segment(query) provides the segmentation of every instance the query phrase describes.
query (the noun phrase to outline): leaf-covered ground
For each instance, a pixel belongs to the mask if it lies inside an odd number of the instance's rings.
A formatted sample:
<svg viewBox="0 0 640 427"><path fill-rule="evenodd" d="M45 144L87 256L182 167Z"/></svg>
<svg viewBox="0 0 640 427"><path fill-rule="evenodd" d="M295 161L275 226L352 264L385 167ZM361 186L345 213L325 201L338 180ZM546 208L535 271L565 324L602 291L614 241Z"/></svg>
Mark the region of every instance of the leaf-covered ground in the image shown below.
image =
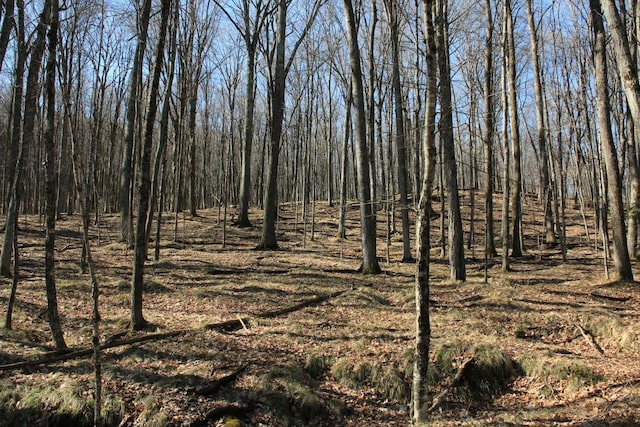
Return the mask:
<svg viewBox="0 0 640 427"><path fill-rule="evenodd" d="M102 413L111 425L231 425L404 426L409 422L409 398L414 328L414 264L400 264L402 245L398 234L390 236L387 261L386 214L379 211L379 253L384 274L373 276L358 275L360 242L357 206L349 210L347 241L337 240L337 209L318 202L313 230L309 222L304 233L300 206L284 205L279 224L279 252L255 251L262 225L257 218L252 228L226 227L225 246L219 209L200 211L198 217L165 215L160 262L148 261L144 313L157 332L187 330L179 336L105 350L103 360L105 405ZM512 261L512 272L502 274L498 258L488 260L488 284L484 283L482 223L475 224L475 245L466 252L468 281L454 284L448 280L448 267L434 239L432 274L432 370L429 387L434 397L449 384L463 362L474 356L474 365L433 412L433 425L564 425L568 426L635 425L640 424L640 293L638 284L611 282L604 277L603 256L589 222L589 241L579 211L568 210L568 261L563 261L560 249L540 247L541 217L525 218L526 256ZM0 372L0 419L9 425L74 425L90 420L93 388L91 359L86 358ZM14 316L14 330L0 332L0 365L42 357L52 349L46 318L44 279L43 225L36 216L20 218L21 273ZM102 342L128 330L130 277L133 251L117 241L118 216L104 215L92 229L92 244L101 291L100 302ZM87 349L91 338L91 290L88 276L78 273L81 249L79 217L62 217L57 226L57 279L59 304L68 346ZM277 317L261 315L344 290L343 294ZM6 308L11 281L3 277L0 284L0 307ZM236 327L226 330L205 327L222 321L243 319ZM439 236L438 220L432 221L433 237ZM525 205L526 213L537 210L531 199ZM154 332L128 333L119 340ZM228 382L216 382L236 373ZM464 213L469 218L468 196Z"/></svg>

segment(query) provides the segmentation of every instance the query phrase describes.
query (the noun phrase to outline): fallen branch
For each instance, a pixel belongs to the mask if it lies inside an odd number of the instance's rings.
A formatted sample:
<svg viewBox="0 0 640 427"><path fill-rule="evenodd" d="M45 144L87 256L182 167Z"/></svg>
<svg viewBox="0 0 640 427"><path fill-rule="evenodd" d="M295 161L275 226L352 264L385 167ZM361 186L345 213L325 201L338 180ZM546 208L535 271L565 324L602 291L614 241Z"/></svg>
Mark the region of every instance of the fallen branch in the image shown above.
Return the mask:
<svg viewBox="0 0 640 427"><path fill-rule="evenodd" d="M593 291L589 294L594 298L598 298L612 301L621 302L626 302L630 300L631 296L620 297L605 295L597 293Z"/></svg>
<svg viewBox="0 0 640 427"><path fill-rule="evenodd" d="M342 291L338 291L331 294L318 296L286 308L265 312L255 317L264 319L276 317L303 309L311 306L318 305L326 301L337 297L348 291L343 289Z"/></svg>
<svg viewBox="0 0 640 427"><path fill-rule="evenodd" d="M590 345L592 347L603 357L605 356L605 352L604 351L601 347L596 341L594 337L588 330L584 329L581 325L576 323L575 325L576 327L580 332L583 337Z"/></svg>
<svg viewBox="0 0 640 427"><path fill-rule="evenodd" d="M237 318L206 325L200 328L180 330L144 335L124 340L117 340L105 343L100 346L100 350L104 350L122 346L163 339L179 336L191 332L197 332L203 330L231 331L246 328L249 321L238 316ZM93 348L87 348L53 356L43 357L39 359L32 360L0 365L0 372L13 370L75 359L80 358L87 357L93 354ZM277 310L265 312L257 315L256 318L271 318L297 311L323 302L336 297L348 291L347 289L329 294L315 297L292 306Z"/></svg>
<svg viewBox="0 0 640 427"><path fill-rule="evenodd" d="M198 395L205 396L211 395L216 393L223 387L233 382L246 370L246 366L243 366L235 371L214 381L212 381L209 385L195 389L194 393Z"/></svg>
<svg viewBox="0 0 640 427"><path fill-rule="evenodd" d="M469 356L465 361L459 368L456 374L452 380L442 392L436 397L431 405L428 410L429 414L439 407L440 407L447 396L451 391L461 383L468 369L474 364L475 360L475 356Z"/></svg>
<svg viewBox="0 0 640 427"><path fill-rule="evenodd" d="M70 352L54 356L50 356L33 360L0 365L0 371L7 371L57 362L80 358L89 356L93 354L93 348L89 348ZM99 350L104 350L121 346L134 344L149 341L173 337L189 332L188 330L170 331L169 332L144 335L120 341L115 341L101 345Z"/></svg>

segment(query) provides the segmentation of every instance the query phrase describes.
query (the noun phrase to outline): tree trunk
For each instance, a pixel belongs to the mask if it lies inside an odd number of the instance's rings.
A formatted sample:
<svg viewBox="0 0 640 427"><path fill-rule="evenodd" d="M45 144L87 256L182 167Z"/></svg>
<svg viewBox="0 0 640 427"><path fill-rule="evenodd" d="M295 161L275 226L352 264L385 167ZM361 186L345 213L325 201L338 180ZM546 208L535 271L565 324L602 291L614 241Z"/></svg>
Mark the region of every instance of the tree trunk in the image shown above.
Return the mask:
<svg viewBox="0 0 640 427"><path fill-rule="evenodd" d="M501 77L502 95L503 133L502 137L503 143L503 196L501 225L502 243L501 266L502 271L506 272L510 270L508 253L510 233L509 232L509 223L510 219L509 210L511 185L510 180L510 158L509 129L508 125L509 121L507 72L507 35L506 0L504 3L503 21L501 41L502 59L502 70Z"/></svg>
<svg viewBox="0 0 640 427"><path fill-rule="evenodd" d="M338 228L338 236L341 240L346 238L346 231L345 226L347 206L347 182L348 160L348 149L352 126L351 122L352 96L352 81L350 80L346 97L345 106L345 118L343 134L342 149L342 159L340 181L340 206Z"/></svg>
<svg viewBox="0 0 640 427"><path fill-rule="evenodd" d="M362 255L363 259L360 271L365 274L378 274L381 270L377 258L376 226L370 188L370 174L366 135L366 117L364 101L363 76L361 66L361 57L357 37L357 29L354 11L351 0L343 0L347 29L347 38L349 46L351 74L353 81L352 89L355 112L355 144L357 175L357 190L360 203L361 234L362 244Z"/></svg>
<svg viewBox="0 0 640 427"><path fill-rule="evenodd" d="M6 215L5 230L0 261L0 274L8 278L11 274L11 257L14 239L14 234L17 230L17 212L20 201L20 193L19 188L24 152L24 141L22 131L22 112L24 100L23 96L24 84L24 75L27 51L25 40L24 19L24 0L18 0L18 12L17 33L18 47L14 75L13 102L11 140L8 159L9 201Z"/></svg>
<svg viewBox="0 0 640 427"><path fill-rule="evenodd" d="M124 150L121 171L120 194L120 213L121 217L120 232L120 240L128 244L132 244L133 233L131 229L132 208L130 196L133 165L133 151L135 135L137 112L139 105L139 83L147 42L148 29L151 9L151 0L144 0L141 13L138 19L138 38L131 73L129 85L129 92L126 109L126 122L124 146Z"/></svg>
<svg viewBox="0 0 640 427"><path fill-rule="evenodd" d="M436 81L436 55L435 36L432 13L433 0L423 0L423 17L425 32L427 53L426 57L427 81L425 105L425 117L423 141L424 168L422 178L422 185L416 227L416 253L418 260L416 268L415 294L416 300L416 338L414 351L415 357L412 382L412 397L411 408L412 420L415 425L427 424L429 403L427 385L431 330L430 325L429 302L430 290L429 286L430 240L431 195L435 174L436 161L435 144L435 123L437 88Z"/></svg>
<svg viewBox="0 0 640 427"><path fill-rule="evenodd" d="M392 52L392 82L394 103L395 125L395 143L397 160L398 188L400 195L400 203L402 224L403 252L402 262L410 262L414 260L411 254L410 237L409 209L408 202L408 183L405 139L404 116L402 89L400 75L400 49L398 16L395 0L385 0L384 4L389 22ZM373 122L371 126L373 129Z"/></svg>
<svg viewBox="0 0 640 427"><path fill-rule="evenodd" d="M7 0L4 6L4 13L2 25L0 29L0 72L3 66L7 48L13 26L14 26L15 4L15 0Z"/></svg>
<svg viewBox="0 0 640 427"><path fill-rule="evenodd" d="M142 312L142 297L144 285L144 265L147 255L147 247L148 243L146 227L151 187L151 152L153 141L153 134L157 109L157 102L160 77L163 65L167 25L171 9L171 0L161 0L161 21L159 35L156 50L156 56L150 89L149 104L140 165L140 177L138 185L138 209L135 240L135 246L131 293L131 330L142 330L147 324Z"/></svg>
<svg viewBox="0 0 640 427"><path fill-rule="evenodd" d="M544 98L542 69L540 65L540 57L538 47L538 37L532 4L532 0L526 0L527 18L530 35L530 44L533 66L533 76L535 97L537 132L538 145L540 164L540 172L544 211L545 239L547 246L554 246L557 242L555 231L555 227L551 202L553 198L552 189L549 171L549 159L546 136L547 130L544 113Z"/></svg>
<svg viewBox="0 0 640 427"><path fill-rule="evenodd" d="M450 276L451 280L466 280L464 253L464 237L458 190L457 175L457 168L455 154L455 144L453 130L452 102L449 57L448 27L447 7L444 0L437 0L436 5L436 32L438 67L440 79L440 101L441 105L440 134L442 141L445 172L448 195L448 203L449 225L448 229Z"/></svg>
<svg viewBox="0 0 640 427"><path fill-rule="evenodd" d="M520 141L518 104L517 103L516 58L511 0L505 0L506 39L507 49L507 75L509 86L508 95L508 99L510 134L512 143L513 165L513 176L510 177L513 182L514 191L512 198L512 214L513 222L512 245L511 256L520 258L523 254L522 239L522 183L521 160L521 146Z"/></svg>
<svg viewBox="0 0 640 427"><path fill-rule="evenodd" d="M276 225L278 213L278 173L280 146L283 124L285 104L285 83L286 79L285 66L285 52L287 4L286 0L278 0L278 11L274 69L273 74L273 79L270 83L269 87L271 99L270 124L269 128L270 136L270 162L267 174L267 183L264 201L264 216L262 237L257 249L268 250L278 249L276 233Z"/></svg>
<svg viewBox="0 0 640 427"><path fill-rule="evenodd" d="M611 129L609 92L607 84L608 78L606 56L606 37L603 24L600 0L590 0L591 20L592 29L594 34L594 60L596 93L598 112L598 118L601 144L606 168L610 206L611 210L610 215L613 233L614 255L613 253L615 267L618 278L624 280L633 280L630 258L625 238L624 209L622 198L622 183L618 167L616 150ZM608 18L614 20L610 9L605 9ZM604 4L610 7L611 5L608 1L604 0ZM630 78L626 74L621 73L624 79ZM615 27L615 19L611 24ZM613 27L611 31L615 34Z"/></svg>
<svg viewBox="0 0 640 427"><path fill-rule="evenodd" d="M45 250L45 283L47 298L47 314L55 347L59 351L66 349L66 345L59 317L55 276L55 234L57 203L56 162L55 137L55 121L56 115L55 96L56 51L58 39L58 0L47 0L45 13L49 14L48 22L50 22L48 41L49 45L48 50L49 57L47 62L45 88L47 104L46 113L46 126L44 138L45 148L45 169L46 217Z"/></svg>

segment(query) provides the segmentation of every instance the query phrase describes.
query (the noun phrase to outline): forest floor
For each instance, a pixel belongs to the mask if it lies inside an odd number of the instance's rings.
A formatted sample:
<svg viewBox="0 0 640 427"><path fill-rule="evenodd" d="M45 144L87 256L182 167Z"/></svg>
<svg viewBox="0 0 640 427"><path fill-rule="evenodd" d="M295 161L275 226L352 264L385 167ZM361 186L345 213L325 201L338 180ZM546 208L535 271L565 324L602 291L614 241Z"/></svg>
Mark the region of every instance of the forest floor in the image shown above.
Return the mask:
<svg viewBox="0 0 640 427"><path fill-rule="evenodd" d="M117 241L119 216L103 214L92 228L92 249L101 290L100 303L102 340L122 340L155 333L181 331L172 337L113 347L103 352L104 417L110 425L147 425L346 426L405 426L409 424L409 398L414 340L414 263L400 263L403 242L396 233L389 241L387 263L386 214L380 210L378 251L383 274L364 276L356 272L360 264L359 212L356 205L349 206L347 241L337 239L337 208L317 203L313 236L310 223L304 235L299 205L285 204L280 214L278 252L254 251L261 232L260 211L252 211L253 228L226 227L225 243L218 209L200 211L198 217L165 215L159 262L148 261L144 314L156 331L128 333L129 298L133 251ZM474 248L467 251L467 282L450 282L448 262L440 257L438 219L432 220L431 319L432 324L430 390L432 398L449 384L466 359L474 361L432 414L432 426L482 425L563 426L640 425L640 284L613 282L605 278L602 251L595 248L593 224L589 222L590 242L579 210L568 209L568 259L563 261L560 247L544 248L539 243L543 230L539 209L532 199L525 200L525 257L511 260L512 272L502 273L499 257L488 260L488 283L484 283L482 220L477 222ZM0 368L0 425L78 425L91 419L93 364L87 357L17 369ZM21 216L19 242L21 270L12 331L0 331L0 365L37 359L51 353L52 344L46 318L44 276L43 223L38 217ZM79 216L63 217L57 224L57 279L59 307L67 344L75 350L91 347L91 284L87 275L80 274L81 232ZM5 311L12 279L2 278L0 284L0 307ZM469 232L469 194L464 192L465 232ZM227 329L213 324L229 320Z"/></svg>

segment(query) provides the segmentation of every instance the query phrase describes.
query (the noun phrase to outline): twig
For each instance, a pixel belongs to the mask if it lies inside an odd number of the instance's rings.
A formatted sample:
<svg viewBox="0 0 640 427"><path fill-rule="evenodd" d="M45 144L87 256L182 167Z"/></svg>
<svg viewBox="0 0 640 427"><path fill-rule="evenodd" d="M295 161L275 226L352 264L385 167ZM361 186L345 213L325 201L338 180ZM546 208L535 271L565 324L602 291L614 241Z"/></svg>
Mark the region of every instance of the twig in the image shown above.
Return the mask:
<svg viewBox="0 0 640 427"><path fill-rule="evenodd" d="M248 329L245 323L242 318L238 315L237 314L237 318L241 324L244 331L248 331Z"/></svg>
<svg viewBox="0 0 640 427"><path fill-rule="evenodd" d="M592 334L587 330L582 327L581 325L576 323L575 325L580 332L581 334L588 343L603 357L605 356L605 352L604 351L601 347L596 341Z"/></svg>

